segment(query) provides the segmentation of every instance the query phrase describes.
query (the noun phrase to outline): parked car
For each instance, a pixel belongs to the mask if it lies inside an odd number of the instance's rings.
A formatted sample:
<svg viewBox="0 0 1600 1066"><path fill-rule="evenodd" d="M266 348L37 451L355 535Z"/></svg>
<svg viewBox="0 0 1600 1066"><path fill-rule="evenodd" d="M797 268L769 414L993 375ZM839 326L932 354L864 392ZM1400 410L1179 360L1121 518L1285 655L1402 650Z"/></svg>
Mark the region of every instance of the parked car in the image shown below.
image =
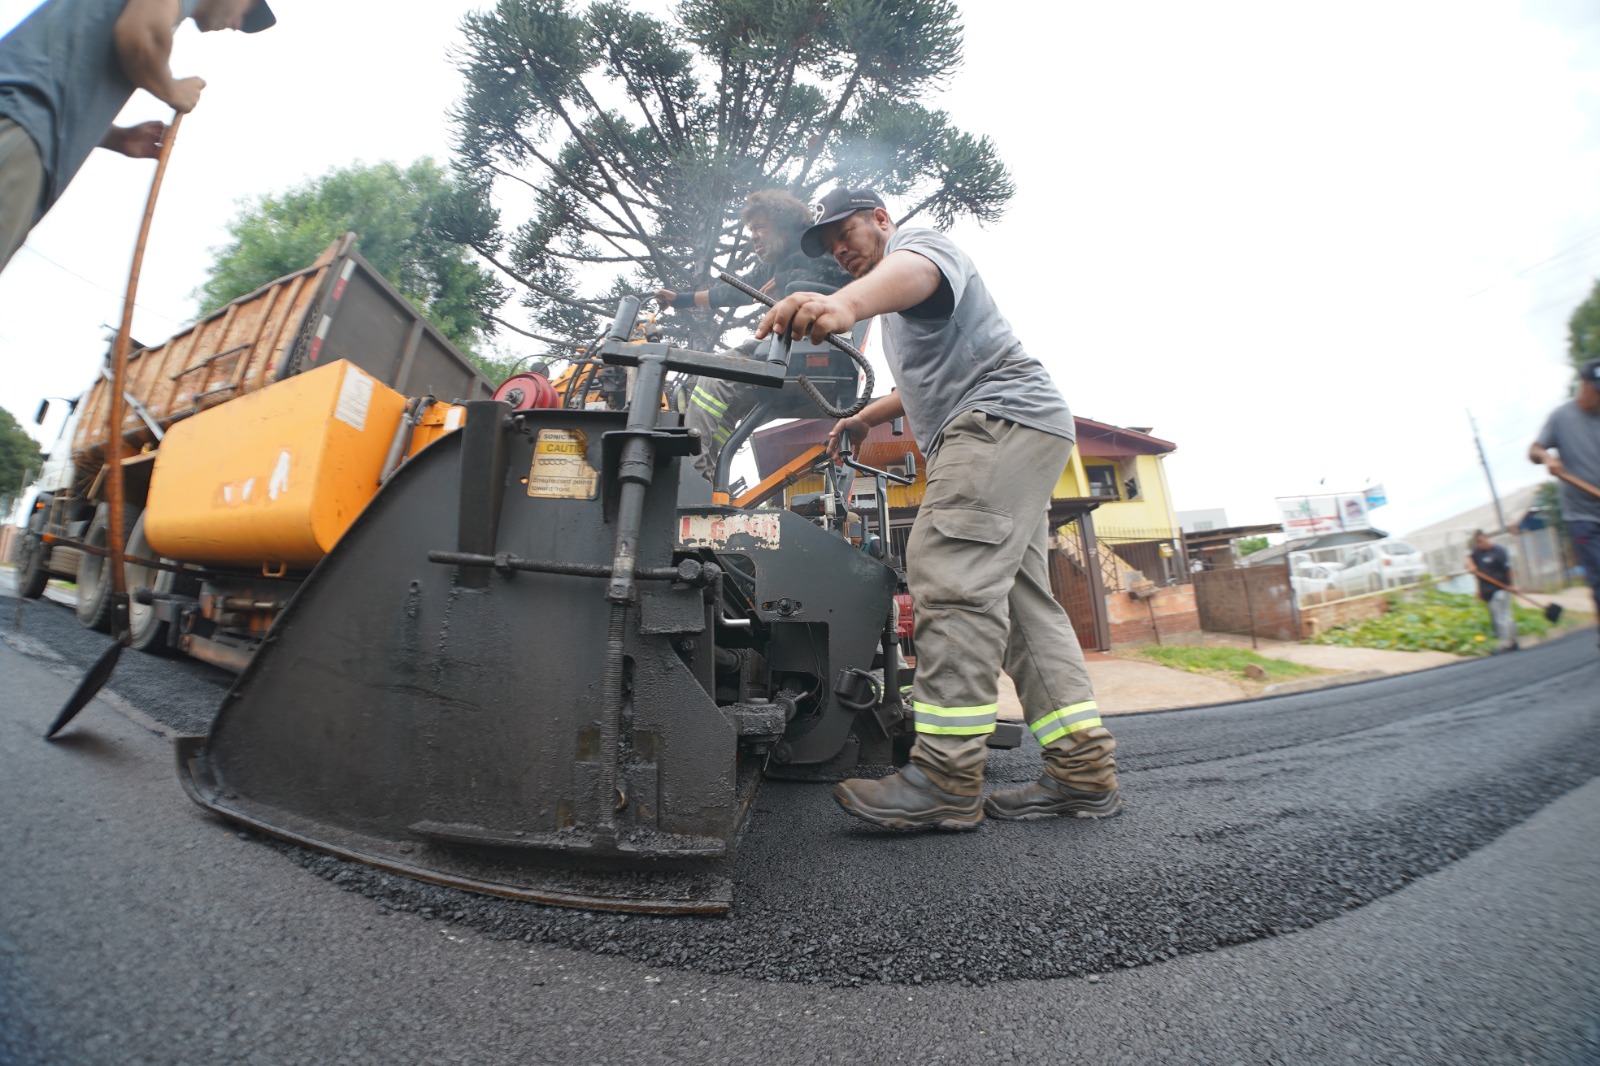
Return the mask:
<svg viewBox="0 0 1600 1066"><path fill-rule="evenodd" d="M1336 595L1331 597L1326 594L1333 592L1341 592L1338 576L1342 568L1336 563L1308 563L1297 564L1289 579L1298 600L1305 601L1313 598L1322 599L1339 597Z"/></svg>
<svg viewBox="0 0 1600 1066"><path fill-rule="evenodd" d="M1358 595L1417 582L1429 572L1423 554L1408 543L1397 540L1387 539L1363 544L1352 548L1346 557L1344 567L1337 572L1339 585L1346 595Z"/></svg>

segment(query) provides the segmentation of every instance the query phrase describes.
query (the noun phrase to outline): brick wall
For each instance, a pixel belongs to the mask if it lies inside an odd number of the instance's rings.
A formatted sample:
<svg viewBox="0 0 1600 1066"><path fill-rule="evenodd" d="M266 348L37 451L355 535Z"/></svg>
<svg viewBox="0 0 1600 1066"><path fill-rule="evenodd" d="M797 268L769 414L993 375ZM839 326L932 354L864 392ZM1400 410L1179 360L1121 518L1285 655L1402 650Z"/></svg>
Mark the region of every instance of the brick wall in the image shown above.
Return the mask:
<svg viewBox="0 0 1600 1066"><path fill-rule="evenodd" d="M1108 593L1106 597L1112 647L1139 646L1157 643L1159 630L1159 642L1166 644L1195 644L1200 638L1200 625L1192 585L1175 585L1157 589L1154 597L1147 601L1137 599L1125 592Z"/></svg>
<svg viewBox="0 0 1600 1066"><path fill-rule="evenodd" d="M1303 637L1308 639L1339 625L1357 622L1378 617L1388 612L1388 603L1384 594L1376 593L1324 604L1307 605L1301 608L1302 631Z"/></svg>
<svg viewBox="0 0 1600 1066"><path fill-rule="evenodd" d="M1301 629L1295 612L1294 597L1286 565L1267 565L1201 572L1192 575L1201 625L1208 632L1236 634L1291 641L1300 639Z"/></svg>

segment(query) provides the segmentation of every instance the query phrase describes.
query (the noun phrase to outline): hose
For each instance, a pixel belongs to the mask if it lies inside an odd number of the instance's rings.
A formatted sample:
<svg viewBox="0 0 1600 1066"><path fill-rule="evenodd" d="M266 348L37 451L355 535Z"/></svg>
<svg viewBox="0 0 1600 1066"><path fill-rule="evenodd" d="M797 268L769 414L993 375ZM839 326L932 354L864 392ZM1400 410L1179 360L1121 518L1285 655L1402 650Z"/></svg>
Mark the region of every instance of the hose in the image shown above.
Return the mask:
<svg viewBox="0 0 1600 1066"><path fill-rule="evenodd" d="M865 356L848 340L838 334L830 334L825 337L828 343L851 358L865 375L865 386L855 403L846 408L838 408L829 403L805 375L799 375L797 379L800 386L820 409L831 417L841 419L850 417L860 412L867 405L875 388L875 375ZM769 308L776 306L776 302L766 294L726 272L719 272L718 279Z"/></svg>

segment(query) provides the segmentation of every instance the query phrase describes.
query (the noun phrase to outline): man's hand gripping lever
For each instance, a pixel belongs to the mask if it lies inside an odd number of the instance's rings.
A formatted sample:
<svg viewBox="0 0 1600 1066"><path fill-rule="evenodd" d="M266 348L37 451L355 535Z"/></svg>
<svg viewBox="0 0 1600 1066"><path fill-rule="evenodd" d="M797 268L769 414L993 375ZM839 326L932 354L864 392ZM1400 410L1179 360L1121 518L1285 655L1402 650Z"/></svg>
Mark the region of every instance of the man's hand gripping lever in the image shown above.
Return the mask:
<svg viewBox="0 0 1600 1066"><path fill-rule="evenodd" d="M875 375L865 356L848 339L836 334L828 334L825 338L826 342L850 357L864 374L864 385L857 400L848 407L840 408L831 404L804 374L796 379L801 387L823 412L833 418L844 419L852 417L865 408L875 390ZM724 271L717 276L723 282L770 309L778 303L768 295ZM786 332L773 347L783 352L783 364L787 365L788 355L792 341Z"/></svg>

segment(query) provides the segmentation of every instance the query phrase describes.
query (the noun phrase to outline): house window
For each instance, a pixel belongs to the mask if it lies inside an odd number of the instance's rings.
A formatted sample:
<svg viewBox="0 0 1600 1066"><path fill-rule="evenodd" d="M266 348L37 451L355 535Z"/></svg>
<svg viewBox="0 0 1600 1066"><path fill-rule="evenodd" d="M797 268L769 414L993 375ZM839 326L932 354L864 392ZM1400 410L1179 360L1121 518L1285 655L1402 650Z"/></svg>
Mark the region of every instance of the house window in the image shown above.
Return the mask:
<svg viewBox="0 0 1600 1066"><path fill-rule="evenodd" d="M1090 497L1116 500L1121 498L1118 487L1118 472L1115 465L1103 462L1085 461L1085 469Z"/></svg>

